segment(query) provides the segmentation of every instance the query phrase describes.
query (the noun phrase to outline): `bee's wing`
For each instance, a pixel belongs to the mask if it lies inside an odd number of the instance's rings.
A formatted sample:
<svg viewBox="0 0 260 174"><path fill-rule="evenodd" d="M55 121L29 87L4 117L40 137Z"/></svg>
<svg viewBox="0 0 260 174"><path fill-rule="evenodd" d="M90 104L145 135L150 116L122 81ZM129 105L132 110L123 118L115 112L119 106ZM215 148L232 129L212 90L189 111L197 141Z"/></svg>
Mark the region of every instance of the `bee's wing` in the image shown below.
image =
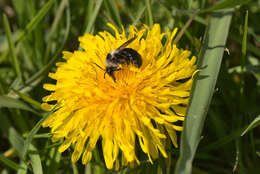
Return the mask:
<svg viewBox="0 0 260 174"><path fill-rule="evenodd" d="M138 37L136 36L130 39L124 43L119 47L115 50L122 50L123 49Z"/></svg>

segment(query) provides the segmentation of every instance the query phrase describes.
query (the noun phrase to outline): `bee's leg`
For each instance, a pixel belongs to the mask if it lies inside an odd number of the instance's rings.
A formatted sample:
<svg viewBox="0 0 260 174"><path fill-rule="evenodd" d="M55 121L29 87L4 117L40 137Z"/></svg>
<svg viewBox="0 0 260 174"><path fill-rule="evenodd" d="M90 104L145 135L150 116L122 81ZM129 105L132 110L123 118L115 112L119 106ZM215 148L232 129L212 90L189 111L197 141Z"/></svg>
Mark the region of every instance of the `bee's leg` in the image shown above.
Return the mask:
<svg viewBox="0 0 260 174"><path fill-rule="evenodd" d="M115 83L116 83L116 79L114 73L113 73L110 75Z"/></svg>
<svg viewBox="0 0 260 174"><path fill-rule="evenodd" d="M111 68L106 68L106 70L104 74L104 79L105 77L105 75L108 74L114 81L115 83L116 81L116 77L115 79L114 71L118 71L122 69L119 67L109 67Z"/></svg>
<svg viewBox="0 0 260 174"><path fill-rule="evenodd" d="M115 83L116 81L116 77L115 79L114 71L110 71L112 72L105 72L104 75L104 79L106 74L107 74L112 78Z"/></svg>
<svg viewBox="0 0 260 174"><path fill-rule="evenodd" d="M110 75L111 76L115 83L116 83L116 79L114 73L114 71L118 71L122 69L119 67L115 67L117 68L113 69L113 73L112 71Z"/></svg>

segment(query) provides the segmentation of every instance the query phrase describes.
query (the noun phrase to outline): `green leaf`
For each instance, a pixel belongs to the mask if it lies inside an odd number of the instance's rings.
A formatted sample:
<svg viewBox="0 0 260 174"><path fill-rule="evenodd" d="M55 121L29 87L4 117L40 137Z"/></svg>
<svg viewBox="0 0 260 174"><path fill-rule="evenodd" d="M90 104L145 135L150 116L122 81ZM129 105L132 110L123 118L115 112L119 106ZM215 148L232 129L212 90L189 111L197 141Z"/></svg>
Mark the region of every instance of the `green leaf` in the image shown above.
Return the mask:
<svg viewBox="0 0 260 174"><path fill-rule="evenodd" d="M198 67L200 71L196 77L194 83L192 91L190 104L187 113L184 123L184 129L181 137L180 156L177 162L176 166L175 173L180 174L190 174L192 169L192 163L198 144L200 140L200 135L203 128L204 122L213 94L222 59L223 54L226 41L229 31L229 27L231 20L233 9L226 9L228 10L223 10L212 13L210 18L209 23L199 61Z"/></svg>
<svg viewBox="0 0 260 174"><path fill-rule="evenodd" d="M19 165L11 160L7 158L3 155L2 154L1 152L0 154L0 162L6 166L16 171L18 171L19 167Z"/></svg>
<svg viewBox="0 0 260 174"><path fill-rule="evenodd" d="M22 101L17 99L12 98L7 96L0 96L0 108L5 108L3 107L10 108L14 108L26 110L32 112L36 114L38 114L37 112L32 109L32 108Z"/></svg>
<svg viewBox="0 0 260 174"><path fill-rule="evenodd" d="M3 18L4 26L8 42L9 48L11 55L12 61L16 74L18 77L21 83L22 81L23 83L23 79L20 66L19 67L18 59L16 55L14 43L13 44L12 38L10 26L7 18L5 14L4 13Z"/></svg>
<svg viewBox="0 0 260 174"><path fill-rule="evenodd" d="M249 131L259 125L260 125L260 115L258 115L249 125L243 132L241 135L242 136L243 136Z"/></svg>

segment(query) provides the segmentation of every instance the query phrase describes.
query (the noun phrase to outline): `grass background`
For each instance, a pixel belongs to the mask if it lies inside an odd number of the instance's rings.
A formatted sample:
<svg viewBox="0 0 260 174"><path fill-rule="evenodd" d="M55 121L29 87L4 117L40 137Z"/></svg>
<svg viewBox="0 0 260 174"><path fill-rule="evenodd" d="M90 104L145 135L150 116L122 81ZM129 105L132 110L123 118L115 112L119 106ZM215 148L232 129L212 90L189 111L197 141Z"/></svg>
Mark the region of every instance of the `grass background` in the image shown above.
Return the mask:
<svg viewBox="0 0 260 174"><path fill-rule="evenodd" d="M112 31L106 25L107 21L120 28L121 24L126 28L132 24L140 27L144 24L151 26L155 23L160 23L163 31L171 30L175 27L181 29L186 28L181 38L177 43L178 47L191 50L193 54L199 58L198 65L201 71L196 78L193 90L193 96L184 125L184 131L180 139L180 149L173 149L170 145L167 150L169 155L167 159L160 158L151 166L144 157L140 165L133 168L123 168L116 173L146 173L152 174L163 173L191 173L198 174L217 173L221 174L240 173L260 174L260 140L259 133L260 93L259 59L260 55L260 0L145 0L141 1L105 0L1 0L0 5L0 144L0 174L15 173L46 173L50 174L63 173L115 173L106 169L103 160L102 153L98 147L95 151L93 161L84 167L80 162L73 164L70 159L71 149L61 155L57 150L60 143L52 143L46 129L41 128L40 124L51 113L44 113L40 108L41 98L48 93L42 89L42 83L53 82L47 76L48 71L55 71L55 63L60 59L62 50L72 51L78 49L78 42L77 38L87 32L95 34L100 31L107 30ZM196 11L198 13L190 25L184 26ZM247 131L242 137L241 135L251 122L254 129Z"/></svg>

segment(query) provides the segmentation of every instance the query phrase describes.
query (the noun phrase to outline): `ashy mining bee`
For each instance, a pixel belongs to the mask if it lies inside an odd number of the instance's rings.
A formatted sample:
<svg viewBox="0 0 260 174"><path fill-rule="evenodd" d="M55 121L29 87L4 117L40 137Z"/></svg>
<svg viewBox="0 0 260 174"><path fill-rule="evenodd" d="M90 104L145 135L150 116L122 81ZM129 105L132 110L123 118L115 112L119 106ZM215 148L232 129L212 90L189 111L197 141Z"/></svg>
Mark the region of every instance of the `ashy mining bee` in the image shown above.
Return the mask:
<svg viewBox="0 0 260 174"><path fill-rule="evenodd" d="M121 45L121 46L114 50L109 53L108 54L105 60L106 70L105 68L104 79L106 74L107 74L116 82L115 76L114 75L114 71L118 71L122 68L119 67L119 65L124 64L128 64L126 65L132 64L137 67L140 68L142 64L142 60L141 56L138 52L131 48L126 48L130 43L136 39L136 37L134 37L132 38Z"/></svg>

